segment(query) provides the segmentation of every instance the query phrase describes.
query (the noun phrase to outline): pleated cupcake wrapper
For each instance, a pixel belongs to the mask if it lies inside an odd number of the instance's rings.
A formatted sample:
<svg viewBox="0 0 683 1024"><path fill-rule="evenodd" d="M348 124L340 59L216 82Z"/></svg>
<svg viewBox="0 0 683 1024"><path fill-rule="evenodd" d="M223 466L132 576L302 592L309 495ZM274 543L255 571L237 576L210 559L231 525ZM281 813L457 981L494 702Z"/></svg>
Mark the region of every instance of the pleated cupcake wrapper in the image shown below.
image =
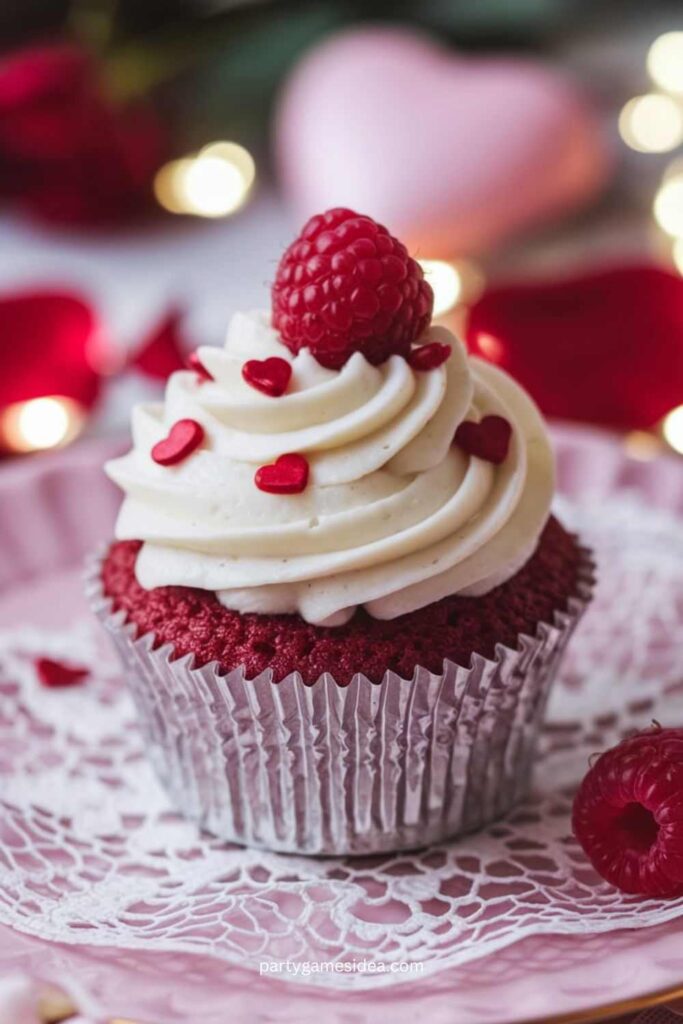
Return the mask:
<svg viewBox="0 0 683 1024"><path fill-rule="evenodd" d="M577 593L551 623L539 623L535 636L520 635L516 650L498 644L493 660L474 653L468 669L445 660L441 676L419 666L410 680L388 671L379 685L358 674L347 686L339 686L328 673L306 686L297 672L274 684L269 671L249 680L240 669L221 675L215 662L196 669L193 654L175 659L170 643L156 648L154 633L141 635L102 591L100 558L92 560L87 573L87 593L93 609L115 641L137 707L149 754L175 808L210 832L231 841L274 850L307 854L366 854L425 846L476 829L504 814L527 793L536 743L550 687L565 647L591 596L595 570L589 553L583 550Z"/></svg>

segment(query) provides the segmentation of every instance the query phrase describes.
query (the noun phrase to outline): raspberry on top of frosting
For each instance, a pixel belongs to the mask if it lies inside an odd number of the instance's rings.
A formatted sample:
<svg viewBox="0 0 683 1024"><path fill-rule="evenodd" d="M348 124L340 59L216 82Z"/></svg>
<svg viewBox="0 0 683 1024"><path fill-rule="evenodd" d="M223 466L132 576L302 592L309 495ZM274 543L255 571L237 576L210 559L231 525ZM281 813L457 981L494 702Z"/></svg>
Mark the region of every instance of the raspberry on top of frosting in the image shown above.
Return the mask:
<svg viewBox="0 0 683 1024"><path fill-rule="evenodd" d="M421 335L432 318L433 294L420 266L408 253L405 246L371 218L343 208L336 208L311 218L281 258L272 290L272 321L284 343L294 354L307 347L320 364L328 368L342 367L354 352L360 352L375 366L393 355L408 356L411 344Z"/></svg>
<svg viewBox="0 0 683 1024"><path fill-rule="evenodd" d="M169 378L164 403L137 406L133 414L133 450L106 468L127 494L115 529L118 539L143 541L136 563L136 576L142 587L185 586L214 592L224 606L243 613L300 614L307 622L335 627L350 620L359 606L376 619L392 619L454 594L481 596L511 578L533 554L548 516L554 485L553 458L543 419L527 394L503 371L468 354L461 342L443 327L429 325L432 295L402 246L369 218L338 210L313 219L285 258L274 289L275 313L235 314L223 349L202 345L196 358L205 372L179 371ZM322 302L316 318L282 322L315 295ZM339 316L336 334L324 317Z"/></svg>

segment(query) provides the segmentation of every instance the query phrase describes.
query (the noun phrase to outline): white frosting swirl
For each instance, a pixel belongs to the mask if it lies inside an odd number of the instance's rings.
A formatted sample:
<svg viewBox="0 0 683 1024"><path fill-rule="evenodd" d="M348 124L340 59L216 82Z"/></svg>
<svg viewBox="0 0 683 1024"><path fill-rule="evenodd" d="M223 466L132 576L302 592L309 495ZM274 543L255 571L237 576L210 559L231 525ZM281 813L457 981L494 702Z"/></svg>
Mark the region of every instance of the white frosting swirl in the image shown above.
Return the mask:
<svg viewBox="0 0 683 1024"><path fill-rule="evenodd" d="M201 383L194 371L177 371L168 381L165 403L141 405L133 410L133 451L107 464L107 472L127 493L115 529L118 538L143 540L135 571L142 587L181 585L214 591L225 607L264 614L298 612L308 621L333 626L348 620L360 604L376 618L391 619L453 593L481 595L511 577L532 555L548 514L554 486L553 460L543 420L527 394L504 372L466 354L463 345L444 328L431 327L419 341L445 341L453 347L449 361L435 370L416 372L398 355L376 368L356 353L339 372L322 368L306 349L294 356L280 343L265 314L237 314L232 320L224 349L201 347L198 355L215 380ZM469 456L451 443L458 423L492 414L505 416L514 428L508 456L500 466ZM283 496L262 492L254 483L255 469L290 451L305 455L310 465L309 484L303 493ZM198 420L206 431L204 445L178 465L163 468L151 459L151 448L182 417ZM273 399L250 387L241 376L245 360L278 355L292 364L292 379L286 395Z"/></svg>

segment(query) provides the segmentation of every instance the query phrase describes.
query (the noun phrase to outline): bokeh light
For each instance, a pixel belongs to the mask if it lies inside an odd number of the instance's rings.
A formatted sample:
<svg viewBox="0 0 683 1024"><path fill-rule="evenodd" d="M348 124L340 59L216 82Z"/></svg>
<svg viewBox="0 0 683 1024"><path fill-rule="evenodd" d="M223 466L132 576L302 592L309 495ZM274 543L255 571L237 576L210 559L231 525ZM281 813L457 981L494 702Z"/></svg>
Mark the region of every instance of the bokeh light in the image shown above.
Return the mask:
<svg viewBox="0 0 683 1024"><path fill-rule="evenodd" d="M434 305L433 314L435 318L443 316L458 306L462 306L472 303L483 291L485 280L481 268L476 264L467 260L452 262L441 260L419 259L418 262L424 271L426 279L432 287L434 294Z"/></svg>
<svg viewBox="0 0 683 1024"><path fill-rule="evenodd" d="M683 238L675 239L672 248L672 259L675 267L683 276Z"/></svg>
<svg viewBox="0 0 683 1024"><path fill-rule="evenodd" d="M253 185L256 175L256 167L252 155L242 146L234 142L220 141L206 145L199 153L199 158L209 157L218 159L237 168L242 178L244 187L248 190Z"/></svg>
<svg viewBox="0 0 683 1024"><path fill-rule="evenodd" d="M621 112L619 119L619 131L625 143L631 148L640 152L667 152L677 147L683 140L683 112L677 102L669 96L653 93L635 97L627 102Z"/></svg>
<svg viewBox="0 0 683 1024"><path fill-rule="evenodd" d="M200 157L191 162L182 180L181 191L188 212L207 217L222 217L236 210L242 203L245 193L244 181L238 167L215 157Z"/></svg>
<svg viewBox="0 0 683 1024"><path fill-rule="evenodd" d="M0 417L0 432L4 446L12 451L27 452L61 447L75 438L81 430L85 418L83 409L76 401L64 396L46 396L12 404L7 406Z"/></svg>
<svg viewBox="0 0 683 1024"><path fill-rule="evenodd" d="M501 362L504 354L504 345L497 337L485 332L479 332L476 337L475 342L475 347L482 356L489 361L495 363Z"/></svg>
<svg viewBox="0 0 683 1024"><path fill-rule="evenodd" d="M183 205L180 192L180 184L191 162L189 158L170 161L162 166L156 174L154 181L154 193L160 205L169 212L179 214L186 212Z"/></svg>
<svg viewBox="0 0 683 1024"><path fill-rule="evenodd" d="M445 261L437 260L418 260L424 272L426 279L431 286L434 294L433 316L437 317L451 310L458 302L462 293L462 282L460 273L454 265Z"/></svg>
<svg viewBox="0 0 683 1024"><path fill-rule="evenodd" d="M654 215L657 222L664 231L674 237L683 237L683 175L678 173L665 179L656 195L654 203Z"/></svg>
<svg viewBox="0 0 683 1024"><path fill-rule="evenodd" d="M654 82L661 88L670 92L683 93L683 31L670 31L657 38L650 48L647 58L647 68Z"/></svg>
<svg viewBox="0 0 683 1024"><path fill-rule="evenodd" d="M626 434L624 441L624 446L628 455L633 459L640 461L649 461L657 457L662 453L663 447L661 439L655 434L642 430L634 430Z"/></svg>
<svg viewBox="0 0 683 1024"><path fill-rule="evenodd" d="M225 217L239 209L246 201L254 182L256 171L253 159L247 150L235 143L227 142L215 142L205 147L196 155L172 161L163 166L155 176L154 189L158 201L168 212L212 218Z"/></svg>
<svg viewBox="0 0 683 1024"><path fill-rule="evenodd" d="M662 429L664 437L670 446L677 452L683 454L683 405L680 405L667 414L663 422Z"/></svg>

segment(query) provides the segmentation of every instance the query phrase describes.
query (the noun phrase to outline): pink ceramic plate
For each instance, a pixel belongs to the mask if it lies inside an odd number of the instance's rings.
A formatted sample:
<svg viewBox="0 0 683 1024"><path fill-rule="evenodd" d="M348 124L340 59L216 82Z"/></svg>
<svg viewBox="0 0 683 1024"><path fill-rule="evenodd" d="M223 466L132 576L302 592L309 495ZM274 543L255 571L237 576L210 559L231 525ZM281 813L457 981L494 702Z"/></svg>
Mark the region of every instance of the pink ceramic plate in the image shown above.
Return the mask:
<svg viewBox="0 0 683 1024"><path fill-rule="evenodd" d="M118 1016L148 1024L223 1024L228 1019L288 1022L362 1022L389 1011L394 1024L415 1020L418 1014L433 1024L531 1021L561 1014L569 1016L683 985L683 959L679 919L651 926L580 935L540 934L511 943L491 955L411 981L369 990L341 991L284 982L204 955L180 952L120 949L89 943L87 928L68 942L48 942L7 926L0 927L0 976L12 970L23 970L37 979L61 983L83 1011L98 1021ZM112 442L89 442L65 452L6 465L0 469L0 623L3 630L27 626L58 631L87 614L80 592L83 554L110 536L118 497L101 473L102 460L119 446ZM641 462L627 458L621 445L608 435L581 428L556 428L561 488L568 496L587 496L600 503L617 488L633 488L651 504L683 516L683 466L675 460ZM0 893L12 891L0 845ZM25 921L31 907L17 908L17 922ZM43 884L36 871L35 886Z"/></svg>

